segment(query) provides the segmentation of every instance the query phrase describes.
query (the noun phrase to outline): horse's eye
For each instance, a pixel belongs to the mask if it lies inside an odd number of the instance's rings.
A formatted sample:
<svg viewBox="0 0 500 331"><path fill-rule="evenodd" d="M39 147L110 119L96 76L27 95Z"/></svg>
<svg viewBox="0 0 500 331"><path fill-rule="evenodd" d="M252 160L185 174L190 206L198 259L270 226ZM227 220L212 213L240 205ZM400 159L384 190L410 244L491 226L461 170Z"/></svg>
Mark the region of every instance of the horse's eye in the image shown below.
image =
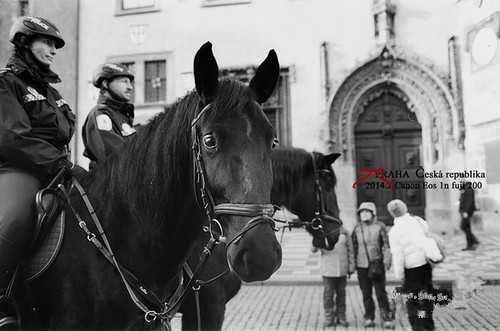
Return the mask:
<svg viewBox="0 0 500 331"><path fill-rule="evenodd" d="M205 136L204 134L203 140L204 146L208 149L212 150L216 148L217 146L217 142L215 137L211 134L206 134Z"/></svg>
<svg viewBox="0 0 500 331"><path fill-rule="evenodd" d="M279 145L279 141L277 137L274 137L273 141L272 142L272 147L273 149L278 147Z"/></svg>

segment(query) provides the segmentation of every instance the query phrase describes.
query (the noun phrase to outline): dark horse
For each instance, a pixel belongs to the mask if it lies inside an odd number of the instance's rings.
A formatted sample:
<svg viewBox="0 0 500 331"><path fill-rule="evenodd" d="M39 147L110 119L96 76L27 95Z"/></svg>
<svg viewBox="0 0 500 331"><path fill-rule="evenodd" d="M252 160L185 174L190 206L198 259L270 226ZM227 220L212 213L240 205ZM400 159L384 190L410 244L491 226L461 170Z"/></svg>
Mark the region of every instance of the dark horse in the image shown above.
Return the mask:
<svg viewBox="0 0 500 331"><path fill-rule="evenodd" d="M324 208L323 212L338 219L339 215L339 210L335 193L336 176L331 166L340 154L335 153L327 155L319 153L310 153L298 148L279 148L272 151L272 155L274 179L271 198L273 204L287 207L302 220L311 220L315 217L316 207L316 194L315 179L318 178L321 185ZM212 283L201 287L199 291L200 300L201 330L220 330L224 319L225 305L239 290L242 282L232 273L227 273ZM323 222L323 231L313 228L312 224L307 224L306 229L313 237L313 245L333 247L338 239L340 223ZM219 247L209 259L199 279L206 281L216 276L227 269L223 247ZM197 330L197 311L194 294L190 294L179 310L183 313L183 330ZM195 265L199 255L205 235L201 234L188 260L191 265Z"/></svg>
<svg viewBox="0 0 500 331"><path fill-rule="evenodd" d="M113 155L88 178L82 182L94 207L119 263L133 273L146 287L160 298L167 298L166 284L176 275L207 218L203 205L198 205L200 178L193 175L193 166L197 161L192 150L194 139L199 143L199 155L203 168L205 193L209 193L215 204L245 206L270 205L272 174L271 152L273 141L273 131L260 106L271 94L278 78L279 66L276 54L272 50L260 66L249 87L235 81L218 79L218 68L209 43L205 43L197 53L194 60L195 91L182 98L139 130L117 155ZM88 241L69 211L63 246L53 266L30 286L31 299L26 307L35 307L37 314L26 328L58 330L84 329L89 330L143 329L162 326L145 322L145 314L133 304L117 271ZM238 277L246 281L266 280L281 265L281 249L269 222L249 223L249 217L224 215L218 218L227 240L236 239L228 249L227 260ZM91 231L97 232L81 199L74 191L71 196L72 205L87 222Z"/></svg>

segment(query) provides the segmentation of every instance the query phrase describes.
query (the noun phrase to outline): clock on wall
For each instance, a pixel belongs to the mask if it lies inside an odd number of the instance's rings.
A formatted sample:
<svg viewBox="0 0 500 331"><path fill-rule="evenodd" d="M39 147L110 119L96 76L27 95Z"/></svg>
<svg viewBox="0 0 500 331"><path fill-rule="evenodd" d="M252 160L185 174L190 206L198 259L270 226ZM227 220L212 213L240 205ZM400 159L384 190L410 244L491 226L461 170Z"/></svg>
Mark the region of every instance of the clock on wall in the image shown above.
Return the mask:
<svg viewBox="0 0 500 331"><path fill-rule="evenodd" d="M472 72L493 64L500 63L500 51L499 47L500 27L500 11L495 11L494 13L469 28L466 34L466 51L470 53L471 57Z"/></svg>
<svg viewBox="0 0 500 331"><path fill-rule="evenodd" d="M498 38L495 32L491 26L485 26L480 29L475 35L472 41L472 46L471 53L474 63L481 66L489 64L495 57L497 53L498 45Z"/></svg>

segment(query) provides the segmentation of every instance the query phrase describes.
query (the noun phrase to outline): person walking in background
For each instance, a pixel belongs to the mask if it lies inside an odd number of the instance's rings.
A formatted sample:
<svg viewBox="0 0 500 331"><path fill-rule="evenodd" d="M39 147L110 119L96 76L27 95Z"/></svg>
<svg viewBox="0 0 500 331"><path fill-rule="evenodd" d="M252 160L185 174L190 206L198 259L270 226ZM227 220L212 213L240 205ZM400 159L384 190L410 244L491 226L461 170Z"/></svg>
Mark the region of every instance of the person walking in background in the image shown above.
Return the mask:
<svg viewBox="0 0 500 331"><path fill-rule="evenodd" d="M325 321L324 326L327 327L337 325L348 327L348 323L346 319L346 288L347 276L352 274L355 268L354 261L354 255L352 243L350 236L345 228L341 227L339 238L333 250L319 249L313 246L312 251L314 252L321 251L320 265L320 269L323 280L324 289L323 296L323 303L325 315Z"/></svg>
<svg viewBox="0 0 500 331"><path fill-rule="evenodd" d="M389 232L389 242L392 255L392 266L396 279L403 281L402 293L406 298L406 303L409 321L413 331L434 330L433 311L435 301L425 298L435 293L432 282L432 267L430 262L438 263L444 258L435 240L428 236L428 225L422 218L409 215L406 204L402 201L397 199L389 202L387 206L388 211L394 218L394 225Z"/></svg>
<svg viewBox="0 0 500 331"><path fill-rule="evenodd" d="M473 214L476 210L475 199L475 194L474 190L471 186L471 182L465 182L460 187L460 197L459 210L461 217L460 229L465 233L466 239L466 247L461 250L475 250L479 242L476 237L472 232L471 227L471 219Z"/></svg>
<svg viewBox="0 0 500 331"><path fill-rule="evenodd" d="M359 284L362 292L365 311L364 317L365 321L365 327L371 327L375 326L375 307L372 295L372 289L374 286L376 296L381 312L384 328L394 328L393 321L394 315L390 307L387 293L385 287L386 283L385 272L390 268L391 262L391 257L387 233L385 225L377 219L376 207L373 202L362 202L357 211L359 220L352 233L352 237L355 261Z"/></svg>

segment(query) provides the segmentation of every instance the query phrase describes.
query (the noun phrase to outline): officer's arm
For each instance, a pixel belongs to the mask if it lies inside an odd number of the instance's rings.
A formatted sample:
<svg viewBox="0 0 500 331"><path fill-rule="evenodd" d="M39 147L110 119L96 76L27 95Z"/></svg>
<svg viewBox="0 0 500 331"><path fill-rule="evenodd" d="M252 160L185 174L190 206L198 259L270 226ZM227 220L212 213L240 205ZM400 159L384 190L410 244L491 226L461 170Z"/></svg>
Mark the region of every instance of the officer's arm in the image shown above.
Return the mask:
<svg viewBox="0 0 500 331"><path fill-rule="evenodd" d="M89 117L85 128L87 140L86 143L86 147L94 156L97 160L97 162L101 162L119 149L123 145L124 139L120 134L114 131L111 119L107 114L101 112L97 112Z"/></svg>
<svg viewBox="0 0 500 331"><path fill-rule="evenodd" d="M30 170L35 172L42 176L53 176L66 161L66 153L48 142L33 135L30 119L13 89L5 84L5 80L0 80L0 158L4 158L18 164L22 165Z"/></svg>

